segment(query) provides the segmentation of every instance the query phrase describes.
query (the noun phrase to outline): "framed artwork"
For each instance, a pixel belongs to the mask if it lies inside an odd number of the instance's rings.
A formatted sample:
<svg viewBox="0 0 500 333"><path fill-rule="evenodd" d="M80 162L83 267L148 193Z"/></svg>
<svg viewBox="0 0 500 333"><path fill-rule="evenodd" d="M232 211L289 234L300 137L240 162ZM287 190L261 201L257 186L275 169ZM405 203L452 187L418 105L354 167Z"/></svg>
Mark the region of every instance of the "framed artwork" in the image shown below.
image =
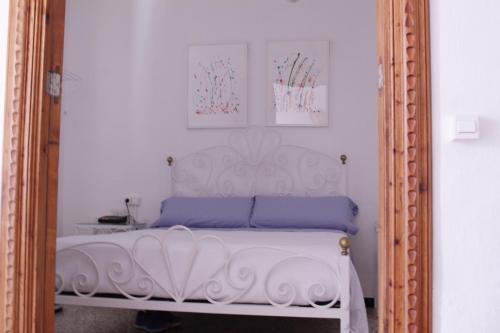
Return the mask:
<svg viewBox="0 0 500 333"><path fill-rule="evenodd" d="M188 128L224 128L245 127L247 123L247 44L237 44L235 45L220 45L190 46L189 52L188 122Z"/></svg>
<svg viewBox="0 0 500 333"><path fill-rule="evenodd" d="M304 126L321 127L328 126L329 69L330 53L330 41L317 41L315 42L274 42L268 44L268 73L269 105L266 118L267 126Z"/></svg>

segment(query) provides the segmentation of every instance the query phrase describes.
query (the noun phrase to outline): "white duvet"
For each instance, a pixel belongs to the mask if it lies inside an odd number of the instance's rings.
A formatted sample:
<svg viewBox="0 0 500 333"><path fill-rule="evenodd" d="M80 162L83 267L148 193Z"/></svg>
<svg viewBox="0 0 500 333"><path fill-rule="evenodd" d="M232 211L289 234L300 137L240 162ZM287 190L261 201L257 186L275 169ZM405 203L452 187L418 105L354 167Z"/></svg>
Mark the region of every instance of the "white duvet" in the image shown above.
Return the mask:
<svg viewBox="0 0 500 333"><path fill-rule="evenodd" d="M130 298L141 298L158 297L178 300L209 300L214 303L252 303L284 305L306 305L312 302L324 305L334 299L339 293L338 263L341 256L338 241L345 234L337 232L313 231L197 230L180 230L149 229L132 232L89 236L73 236L59 238L57 242L57 291L77 292L82 295L105 294L120 294ZM350 276L351 294L350 310L351 314L351 332L368 333L368 326L362 291L355 269L351 264Z"/></svg>

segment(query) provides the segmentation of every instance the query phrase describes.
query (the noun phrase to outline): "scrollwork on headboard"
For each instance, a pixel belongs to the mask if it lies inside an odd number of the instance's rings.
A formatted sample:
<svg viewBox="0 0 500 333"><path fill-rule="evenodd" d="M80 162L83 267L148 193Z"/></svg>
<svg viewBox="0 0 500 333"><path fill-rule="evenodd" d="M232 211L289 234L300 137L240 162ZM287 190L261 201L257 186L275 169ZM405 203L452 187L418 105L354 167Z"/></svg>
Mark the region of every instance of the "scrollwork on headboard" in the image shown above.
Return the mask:
<svg viewBox="0 0 500 333"><path fill-rule="evenodd" d="M194 197L209 196L249 196L253 195L304 196L347 195L347 165L325 154L304 147L282 144L280 135L274 131L268 129L250 128L251 129L234 131L229 136L228 145L211 147L189 155L175 162L172 168L172 185L173 195Z"/></svg>

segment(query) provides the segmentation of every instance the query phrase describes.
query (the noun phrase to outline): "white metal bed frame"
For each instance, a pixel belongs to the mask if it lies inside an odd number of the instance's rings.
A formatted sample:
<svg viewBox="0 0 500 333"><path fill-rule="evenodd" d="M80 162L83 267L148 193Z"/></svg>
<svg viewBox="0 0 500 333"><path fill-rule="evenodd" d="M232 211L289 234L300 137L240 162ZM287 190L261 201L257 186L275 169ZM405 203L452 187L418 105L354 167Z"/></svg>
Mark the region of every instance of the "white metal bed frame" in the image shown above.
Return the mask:
<svg viewBox="0 0 500 333"><path fill-rule="evenodd" d="M87 272L78 272L68 282L63 273L56 272L56 304L199 313L319 318L340 318L342 333L350 332L350 272L349 239L343 236L339 243L340 259L336 267L311 256L290 252L268 272L265 279L267 304L241 304L237 300L252 288L255 281L255 273L251 267L240 267L236 275L240 283L235 283L231 274L232 264L239 253L230 253L222 240L214 236L197 237L188 228L176 226L168 232L187 232L193 241L193 256L198 255L199 243L209 238L219 243L225 254L225 263L215 271L223 271L229 283L235 286L235 295L221 295L220 283L210 277L195 289L203 289L204 302L189 300L190 295L185 294L186 286L176 286L169 263L168 242L152 234L140 237L136 242L132 251L122 248L129 261L128 266L118 261L110 265L104 273L99 271L93 257L85 251L84 246L103 243L87 243L57 250L58 256L69 251L83 257L95 266L95 277L90 277ZM261 195L291 195L314 196L346 194L347 185L346 156L340 162L324 154L302 147L281 144L281 139L277 132L256 128L230 133L229 145L208 148L188 156L174 163L172 173L173 194L187 196L238 196ZM279 284L277 290L268 290L267 283L277 266L292 260L307 260L320 265L327 265L335 279L337 295L327 303L318 304L313 300L325 295L327 288L320 283L307 286L307 300L309 306L293 306L298 287L285 282ZM164 282L148 273L136 256L136 246L146 238L160 245L159 262L165 263L171 284L168 288ZM105 278L112 283L120 297L104 297L97 294L99 280ZM120 286L134 278L139 270L144 276L137 284L142 291L141 296L129 294ZM169 296L161 299L154 297L156 289ZM69 282L73 293L69 295L62 291ZM269 246L268 251L284 251ZM108 246L120 246L109 242ZM280 295L279 301L272 295ZM190 274L194 267L189 267ZM168 159L170 165L174 160Z"/></svg>

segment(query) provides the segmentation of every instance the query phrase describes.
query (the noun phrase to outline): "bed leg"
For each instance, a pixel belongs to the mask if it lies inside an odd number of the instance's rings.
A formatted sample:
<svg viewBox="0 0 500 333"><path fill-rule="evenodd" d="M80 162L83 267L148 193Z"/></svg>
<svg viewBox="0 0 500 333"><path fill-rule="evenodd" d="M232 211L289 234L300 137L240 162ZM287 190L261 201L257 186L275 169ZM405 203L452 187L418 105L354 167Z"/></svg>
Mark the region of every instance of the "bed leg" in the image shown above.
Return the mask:
<svg viewBox="0 0 500 333"><path fill-rule="evenodd" d="M350 331L350 276L350 272L351 264L349 252L350 242L347 237L342 237L339 243L342 250L341 254L340 263L340 287L341 291L340 296L341 308L344 312L341 320L340 326L341 324L340 331L342 333L349 333Z"/></svg>
<svg viewBox="0 0 500 333"><path fill-rule="evenodd" d="M350 333L350 321L349 314L347 314L346 318L342 319L341 320L341 326L340 333Z"/></svg>

